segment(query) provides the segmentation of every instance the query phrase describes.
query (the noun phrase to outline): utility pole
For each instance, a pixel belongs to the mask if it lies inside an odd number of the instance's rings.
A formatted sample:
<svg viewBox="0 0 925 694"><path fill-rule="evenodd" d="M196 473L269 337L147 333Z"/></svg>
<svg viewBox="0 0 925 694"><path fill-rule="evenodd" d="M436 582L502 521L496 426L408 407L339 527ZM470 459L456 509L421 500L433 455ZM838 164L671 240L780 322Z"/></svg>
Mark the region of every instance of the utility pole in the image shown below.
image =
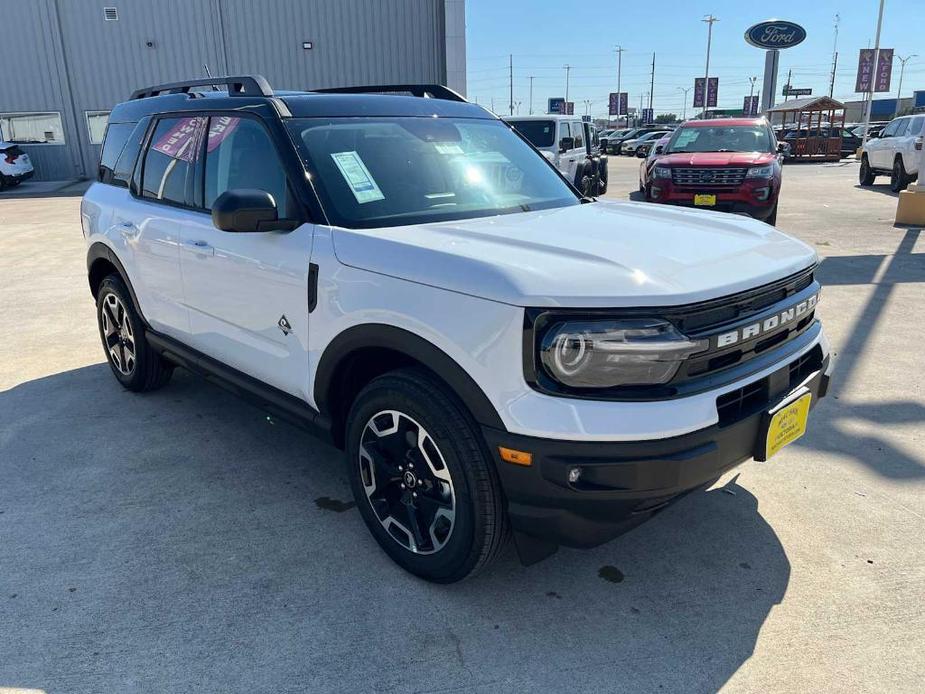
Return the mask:
<svg viewBox="0 0 925 694"><path fill-rule="evenodd" d="M625 50L623 47L619 45L614 49L618 57L617 80L617 119L618 125L620 118L620 107L622 102L621 97L621 84L622 62L622 54ZM621 114L627 116L627 122L628 120L628 114Z"/></svg>
<svg viewBox="0 0 925 694"><path fill-rule="evenodd" d="M529 114L533 116L533 86L534 76L529 76Z"/></svg>
<svg viewBox="0 0 925 694"><path fill-rule="evenodd" d="M830 85L829 96L832 99L834 91L834 86L838 57L837 47L840 18L840 16L837 12L834 17L834 31L833 58Z"/></svg>
<svg viewBox="0 0 925 694"><path fill-rule="evenodd" d="M711 14L705 17L702 21L708 24L708 37L706 57L705 77L704 86L704 113L705 117L709 117L708 95L709 91L709 70L711 46L712 34L712 27L715 22L720 20Z"/></svg>
<svg viewBox="0 0 925 694"><path fill-rule="evenodd" d="M656 55L654 51L653 54L651 67L650 88L648 106L650 110L653 108L654 88L655 62ZM653 113L653 119L654 117L654 111Z"/></svg>
<svg viewBox="0 0 925 694"><path fill-rule="evenodd" d="M902 89L903 75L906 63L910 58L918 57L917 54L910 54L904 58L898 55L896 57L901 63L901 68L899 82L899 86L897 94L897 105L894 117L899 114Z"/></svg>
<svg viewBox="0 0 925 694"><path fill-rule="evenodd" d="M751 108L752 99L754 94L754 90L758 77L756 76L752 76L748 78L750 83L749 102L749 109ZM751 111L749 110L749 115L751 115Z"/></svg>
<svg viewBox="0 0 925 694"><path fill-rule="evenodd" d="M512 54L509 54L509 88L510 92L509 101L509 105L510 115L514 114L513 86L513 71Z"/></svg>
<svg viewBox="0 0 925 694"><path fill-rule="evenodd" d="M875 41L873 61L873 69L874 75L872 75L868 93L866 95L866 100L864 126L862 140L862 147L866 146L868 136L874 86L874 82L880 55L880 39L882 24L884 5L884 0L880 0L877 25L875 37Z"/></svg>
<svg viewBox="0 0 925 694"><path fill-rule="evenodd" d="M683 110L682 117L682 121L686 120L686 109L687 97L688 93L693 87L684 88L680 87L676 87L676 89L682 91L684 95Z"/></svg>
<svg viewBox="0 0 925 694"><path fill-rule="evenodd" d="M785 98L785 102L789 100L790 91L791 87L791 79L792 69L788 69L787 81L785 85L785 91L786 89Z"/></svg>
<svg viewBox="0 0 925 694"><path fill-rule="evenodd" d="M565 91L565 107L567 111L567 106L569 99L569 81L570 65L566 64L564 68L566 72Z"/></svg>

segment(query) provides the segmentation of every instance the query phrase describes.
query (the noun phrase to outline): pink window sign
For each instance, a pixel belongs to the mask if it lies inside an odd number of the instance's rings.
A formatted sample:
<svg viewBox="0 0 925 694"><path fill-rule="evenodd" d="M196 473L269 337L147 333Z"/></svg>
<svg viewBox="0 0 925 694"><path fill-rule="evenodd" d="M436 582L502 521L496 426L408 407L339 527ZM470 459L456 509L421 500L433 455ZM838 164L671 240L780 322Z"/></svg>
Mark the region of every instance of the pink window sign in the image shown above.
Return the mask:
<svg viewBox="0 0 925 694"><path fill-rule="evenodd" d="M207 152L211 152L219 146L234 130L238 125L241 119L237 117L224 116L213 117L210 123L207 146Z"/></svg>
<svg viewBox="0 0 925 694"><path fill-rule="evenodd" d="M200 121L199 117L182 118L153 145L152 149L172 158L189 162L194 159L195 150L194 141Z"/></svg>

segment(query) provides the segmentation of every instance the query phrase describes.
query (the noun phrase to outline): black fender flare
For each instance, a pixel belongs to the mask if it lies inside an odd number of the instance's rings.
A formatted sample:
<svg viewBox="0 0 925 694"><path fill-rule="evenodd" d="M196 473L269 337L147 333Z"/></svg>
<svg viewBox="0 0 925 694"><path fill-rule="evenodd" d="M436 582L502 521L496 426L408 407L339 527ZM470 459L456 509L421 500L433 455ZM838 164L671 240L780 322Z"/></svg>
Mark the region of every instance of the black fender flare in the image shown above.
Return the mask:
<svg viewBox="0 0 925 694"><path fill-rule="evenodd" d="M141 310L138 299L130 279L123 265L116 254L109 246L101 242L94 242L89 248L87 254L87 260L88 282L91 293L95 298L95 289L93 285L93 280L92 269L95 263L99 260L103 260L107 261L116 268L128 290L135 310L141 318L144 325L148 324Z"/></svg>
<svg viewBox="0 0 925 694"><path fill-rule="evenodd" d="M329 395L331 385L340 365L354 353L365 348L385 348L404 355L422 364L446 383L462 401L479 424L503 431L507 430L494 406L472 377L450 356L427 340L407 330L386 324L370 323L351 327L338 334L325 348L315 374L313 389L315 404L321 413L329 415L331 411Z"/></svg>

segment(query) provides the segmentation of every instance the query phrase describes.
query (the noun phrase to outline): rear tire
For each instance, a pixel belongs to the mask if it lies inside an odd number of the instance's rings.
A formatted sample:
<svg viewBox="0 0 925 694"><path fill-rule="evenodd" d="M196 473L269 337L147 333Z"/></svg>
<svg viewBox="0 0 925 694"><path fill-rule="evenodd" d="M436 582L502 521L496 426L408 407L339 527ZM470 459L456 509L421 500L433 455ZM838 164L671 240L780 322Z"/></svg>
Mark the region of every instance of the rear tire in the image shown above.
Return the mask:
<svg viewBox="0 0 925 694"><path fill-rule="evenodd" d="M400 566L427 581L450 584L478 573L497 558L509 535L501 488L492 461L480 433L468 410L446 386L422 369L410 368L393 371L371 381L356 398L347 420L346 449L349 476L355 500L366 525L382 549Z"/></svg>
<svg viewBox="0 0 925 694"><path fill-rule="evenodd" d="M895 159L891 175L890 187L892 192L899 193L907 187L909 182L909 178L905 170L902 157L898 155Z"/></svg>
<svg viewBox="0 0 925 694"><path fill-rule="evenodd" d="M876 176L873 172L871 168L866 154L863 154L859 171L859 183L861 186L868 187L874 184Z"/></svg>
<svg viewBox="0 0 925 694"><path fill-rule="evenodd" d="M109 365L114 375L124 388L134 392L144 392L160 388L168 382L173 372L173 366L165 361L151 348L145 337L144 325L134 306L130 294L119 275L109 275L102 281L97 296L97 313L100 336Z"/></svg>

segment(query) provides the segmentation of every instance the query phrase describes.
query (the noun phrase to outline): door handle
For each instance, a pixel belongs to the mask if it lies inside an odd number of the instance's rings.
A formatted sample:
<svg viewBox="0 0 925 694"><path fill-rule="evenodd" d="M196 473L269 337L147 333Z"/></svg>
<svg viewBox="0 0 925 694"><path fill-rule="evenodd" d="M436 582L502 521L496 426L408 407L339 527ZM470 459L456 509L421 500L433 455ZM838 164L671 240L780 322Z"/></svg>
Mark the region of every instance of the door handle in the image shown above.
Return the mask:
<svg viewBox="0 0 925 694"><path fill-rule="evenodd" d="M197 240L193 241L185 241L181 244L183 248L198 255L207 256L214 256L214 247L207 242L202 240Z"/></svg>

